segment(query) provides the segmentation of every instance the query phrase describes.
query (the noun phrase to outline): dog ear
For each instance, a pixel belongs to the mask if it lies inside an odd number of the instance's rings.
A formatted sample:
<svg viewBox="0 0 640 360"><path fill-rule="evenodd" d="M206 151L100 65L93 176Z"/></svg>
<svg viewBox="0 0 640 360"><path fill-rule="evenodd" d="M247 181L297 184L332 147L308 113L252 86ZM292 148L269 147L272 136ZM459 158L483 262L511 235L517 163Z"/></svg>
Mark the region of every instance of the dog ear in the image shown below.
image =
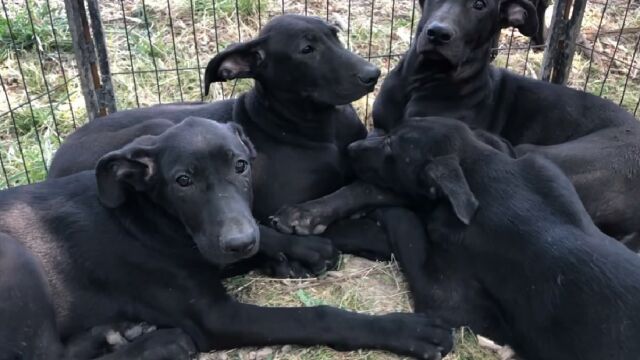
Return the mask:
<svg viewBox="0 0 640 360"><path fill-rule="evenodd" d="M418 2L421 10L424 10L424 6L425 0L419 0Z"/></svg>
<svg viewBox="0 0 640 360"><path fill-rule="evenodd" d="M115 208L123 204L129 191L143 191L149 189L156 170L155 162L150 153L151 148L136 146L112 152L102 157L99 161L96 168L96 178L99 198L103 205L110 208Z"/></svg>
<svg viewBox="0 0 640 360"><path fill-rule="evenodd" d="M479 206L479 203L470 189L456 155L447 155L435 159L421 171L421 179L424 184L429 187L428 192L432 195L439 190L449 201L458 219L466 225L469 225Z"/></svg>
<svg viewBox="0 0 640 360"><path fill-rule="evenodd" d="M248 150L249 154L251 160L255 159L257 154L254 146L244 131L241 125L233 122L226 123L238 137Z"/></svg>
<svg viewBox="0 0 640 360"><path fill-rule="evenodd" d="M263 47L266 37L260 37L248 42L233 44L228 47L210 60L205 71L205 95L208 95L210 84L214 82L225 81L240 78L250 78L254 77L256 68L264 61L265 53Z"/></svg>
<svg viewBox="0 0 640 360"><path fill-rule="evenodd" d="M500 19L501 27L515 27L524 35L530 37L536 34L539 25L539 21L535 5L529 0L507 0L500 3Z"/></svg>

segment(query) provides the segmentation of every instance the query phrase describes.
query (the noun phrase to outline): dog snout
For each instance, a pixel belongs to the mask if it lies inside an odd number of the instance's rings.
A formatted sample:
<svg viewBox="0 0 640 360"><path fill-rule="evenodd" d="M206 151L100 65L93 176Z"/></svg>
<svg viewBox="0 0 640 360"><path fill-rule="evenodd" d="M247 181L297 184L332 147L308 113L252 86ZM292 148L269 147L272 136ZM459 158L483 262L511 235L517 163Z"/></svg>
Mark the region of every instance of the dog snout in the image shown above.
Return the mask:
<svg viewBox="0 0 640 360"><path fill-rule="evenodd" d="M426 35L429 42L434 45L444 45L452 41L455 35L455 33L452 28L448 25L436 22L429 25L426 30Z"/></svg>
<svg viewBox="0 0 640 360"><path fill-rule="evenodd" d="M225 253L230 254L242 256L250 254L253 250L253 249L257 244L256 238L252 231L251 233L235 235L225 239L221 239L222 245L222 249Z"/></svg>
<svg viewBox="0 0 640 360"><path fill-rule="evenodd" d="M243 217L235 217L226 219L218 238L222 252L235 258L246 258L256 253L259 243L259 232L254 220Z"/></svg>
<svg viewBox="0 0 640 360"><path fill-rule="evenodd" d="M255 231L248 231L250 232L234 235L232 235L225 238L221 238L221 243L222 249L225 253L237 256L248 256L252 254L258 243L257 238Z"/></svg>
<svg viewBox="0 0 640 360"><path fill-rule="evenodd" d="M366 68L357 75L359 80L364 84L367 85L375 85L377 82L381 74L381 71L375 66L371 65Z"/></svg>

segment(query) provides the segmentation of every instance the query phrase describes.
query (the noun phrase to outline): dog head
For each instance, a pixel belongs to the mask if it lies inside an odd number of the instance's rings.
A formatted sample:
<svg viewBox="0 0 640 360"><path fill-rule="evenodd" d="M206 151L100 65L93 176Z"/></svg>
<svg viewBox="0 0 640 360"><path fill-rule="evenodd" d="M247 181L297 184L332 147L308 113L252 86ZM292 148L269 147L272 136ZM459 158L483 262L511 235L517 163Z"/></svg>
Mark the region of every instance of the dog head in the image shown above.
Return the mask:
<svg viewBox="0 0 640 360"><path fill-rule="evenodd" d="M287 94L293 98L301 98L325 105L341 105L350 103L365 95L373 90L380 75L380 69L346 49L337 37L338 28L318 18L293 15L282 15L271 20L262 30L257 38L243 43L232 45L212 59L207 66L205 74L205 93L207 93L212 82L224 81L240 78L254 78L268 93Z"/></svg>
<svg viewBox="0 0 640 360"><path fill-rule="evenodd" d="M493 37L498 33L501 28L510 27L516 27L523 35L532 36L536 33L539 23L535 6L532 0L421 0L422 15L418 28L416 50L425 60L447 65L452 69L458 69L470 58L480 55L484 56L491 46Z"/></svg>
<svg viewBox="0 0 640 360"><path fill-rule="evenodd" d="M472 131L468 126L457 120L447 118L430 117L409 120L389 135L371 137L355 142L349 146L349 153L354 167L358 176L365 181L390 189L414 199L424 197L431 199L446 198L459 220L466 224L470 223L479 205L466 180L461 163L468 154L487 149L496 149L503 152L511 152L511 147L505 141L483 131Z"/></svg>
<svg viewBox="0 0 640 360"><path fill-rule="evenodd" d="M143 196L179 220L192 238L200 252L209 261L218 265L224 265L255 254L259 244L259 232L251 211L252 192L251 181L251 160L256 156L253 147L239 126L233 123L225 124L202 118L187 118L181 123L170 128L160 135L140 137L122 149L105 155L99 162L96 169L96 176L100 200L106 207L115 208L128 205L128 200L137 195Z"/></svg>

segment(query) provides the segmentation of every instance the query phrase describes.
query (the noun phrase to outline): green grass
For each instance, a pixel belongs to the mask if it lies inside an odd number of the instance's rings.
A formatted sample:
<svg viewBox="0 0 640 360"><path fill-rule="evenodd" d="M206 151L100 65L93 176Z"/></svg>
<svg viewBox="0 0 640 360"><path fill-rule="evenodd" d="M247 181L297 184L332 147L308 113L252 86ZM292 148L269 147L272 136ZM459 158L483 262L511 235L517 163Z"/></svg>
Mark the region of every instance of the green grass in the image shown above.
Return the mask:
<svg viewBox="0 0 640 360"><path fill-rule="evenodd" d="M12 19L8 20L4 15L0 17L0 61L7 59L15 44L15 48L19 51L32 51L38 48L45 52L50 52L57 49L64 52L68 51L72 51L72 43L66 16L62 7L58 6L51 6L51 20L49 17L49 9L45 3L28 0L29 7L26 6L14 7L10 13ZM31 20L29 19L33 19L33 27Z"/></svg>

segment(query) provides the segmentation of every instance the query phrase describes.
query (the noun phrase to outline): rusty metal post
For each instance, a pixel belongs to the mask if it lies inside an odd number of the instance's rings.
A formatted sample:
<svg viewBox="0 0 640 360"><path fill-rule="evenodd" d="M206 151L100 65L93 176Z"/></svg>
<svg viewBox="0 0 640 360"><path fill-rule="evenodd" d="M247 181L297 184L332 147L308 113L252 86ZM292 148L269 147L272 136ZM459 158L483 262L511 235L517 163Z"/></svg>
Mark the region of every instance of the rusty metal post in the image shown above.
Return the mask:
<svg viewBox="0 0 640 360"><path fill-rule="evenodd" d="M73 42L75 56L88 117L92 120L100 116L107 115L107 111L115 112L115 99L111 82L102 26L97 9L97 3L93 3L92 20L92 26L95 34L97 28L100 52L100 71L98 64L95 46L85 7L84 0L65 0L65 6ZM102 82L99 72L103 74Z"/></svg>
<svg viewBox="0 0 640 360"><path fill-rule="evenodd" d="M583 17L586 7L586 0L556 0L549 30L550 35L548 41L548 45L545 51L543 61L540 78L545 81L549 81L559 84L566 84L571 68L576 46L576 41L579 35Z"/></svg>
<svg viewBox="0 0 640 360"><path fill-rule="evenodd" d="M111 75L108 55L106 46L106 42L99 9L98 0L87 0L93 34L94 42L98 57L100 74L101 75L102 87L98 97L101 109L105 107L109 114L117 111L115 102L115 98L113 86L111 79Z"/></svg>

